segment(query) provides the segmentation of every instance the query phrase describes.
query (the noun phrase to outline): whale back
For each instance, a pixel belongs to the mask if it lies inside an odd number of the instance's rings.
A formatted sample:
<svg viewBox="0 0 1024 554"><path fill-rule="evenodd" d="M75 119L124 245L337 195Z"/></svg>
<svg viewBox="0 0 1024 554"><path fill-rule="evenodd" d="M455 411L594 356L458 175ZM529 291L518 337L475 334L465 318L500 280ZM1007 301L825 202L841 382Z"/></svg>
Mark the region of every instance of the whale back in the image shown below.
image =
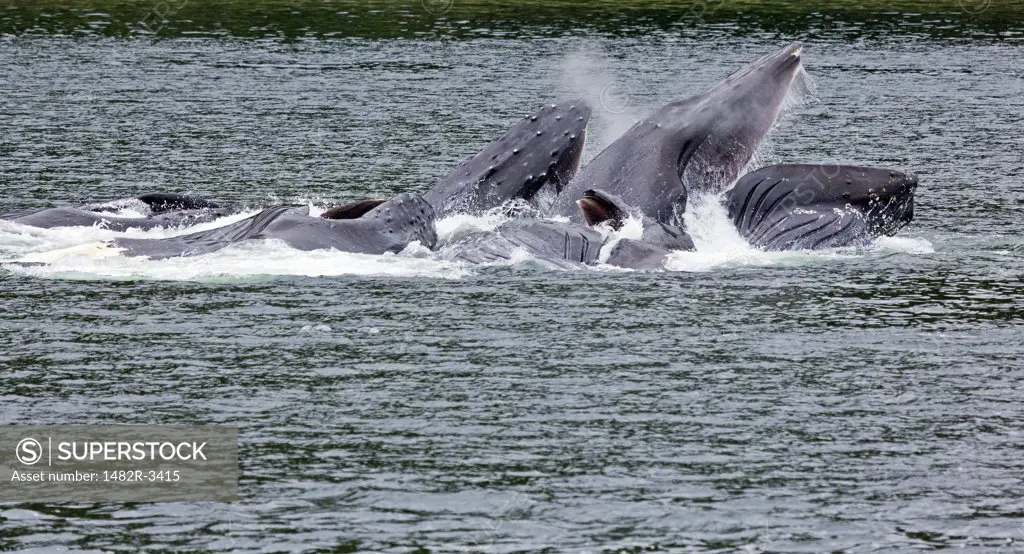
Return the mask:
<svg viewBox="0 0 1024 554"><path fill-rule="evenodd" d="M324 219L358 219L375 208L386 202L386 200L380 199L365 199L354 202L335 206L323 212L320 217Z"/></svg>
<svg viewBox="0 0 1024 554"><path fill-rule="evenodd" d="M172 193L151 193L140 196L136 199L147 205L150 209L152 214L155 215L175 211L188 210L211 209L221 208L221 206L214 202L204 199L192 196Z"/></svg>

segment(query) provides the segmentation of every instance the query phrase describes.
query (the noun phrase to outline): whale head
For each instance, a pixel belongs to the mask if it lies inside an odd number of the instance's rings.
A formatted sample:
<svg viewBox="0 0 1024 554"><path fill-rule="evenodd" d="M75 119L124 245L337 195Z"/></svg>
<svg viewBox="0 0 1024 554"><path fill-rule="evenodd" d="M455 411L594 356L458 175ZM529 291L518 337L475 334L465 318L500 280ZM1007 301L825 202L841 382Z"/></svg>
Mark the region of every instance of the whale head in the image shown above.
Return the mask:
<svg viewBox="0 0 1024 554"><path fill-rule="evenodd" d="M851 174L843 176L845 180L841 186L843 201L863 213L872 236L893 235L912 221L914 213L914 197L918 184L916 175L888 169L856 167Z"/></svg>
<svg viewBox="0 0 1024 554"><path fill-rule="evenodd" d="M506 133L488 144L480 153L464 162L423 196L441 216L457 212L483 212L514 199L532 200L538 192L546 189L557 195L579 170L591 108L584 100L573 100L546 106L517 123Z"/></svg>
<svg viewBox="0 0 1024 554"><path fill-rule="evenodd" d="M417 241L424 246L431 249L436 245L437 239L434 209L421 195L409 193L401 193L384 202L378 204L359 217L344 221L371 231L361 235L362 240L372 243L373 251L382 251L399 252L412 242Z"/></svg>
<svg viewBox="0 0 1024 554"><path fill-rule="evenodd" d="M575 202L588 190L600 189L616 195L645 215L659 222L678 225L689 193L706 191L718 193L725 190L736 178L753 156L781 112L790 89L801 67L800 45L795 44L755 61L704 92L664 106L645 120L638 122L587 164L553 205L553 213L577 220L580 216Z"/></svg>
<svg viewBox="0 0 1024 554"><path fill-rule="evenodd" d="M705 91L691 98L665 106L652 118L675 138L675 145L679 150L679 177L688 192L721 192L734 182L754 155L780 115L793 84L802 67L801 44L793 43L782 49L752 62Z"/></svg>

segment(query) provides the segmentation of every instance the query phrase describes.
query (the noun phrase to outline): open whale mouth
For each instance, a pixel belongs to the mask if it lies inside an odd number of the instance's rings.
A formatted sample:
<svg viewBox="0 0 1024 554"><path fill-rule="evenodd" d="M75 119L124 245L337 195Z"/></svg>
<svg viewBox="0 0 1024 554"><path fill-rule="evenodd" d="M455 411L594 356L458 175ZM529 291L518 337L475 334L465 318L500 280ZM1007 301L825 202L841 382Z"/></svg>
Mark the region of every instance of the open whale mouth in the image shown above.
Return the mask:
<svg viewBox="0 0 1024 554"><path fill-rule="evenodd" d="M619 230L622 226L626 215L620 207L603 193L591 189L584 192L583 197L576 201L581 213L588 226L592 227L602 223L608 223L612 229Z"/></svg>
<svg viewBox="0 0 1024 554"><path fill-rule="evenodd" d="M345 220L346 219L357 219L386 202L384 199L365 199L347 204L337 205L323 212L319 217L323 219Z"/></svg>

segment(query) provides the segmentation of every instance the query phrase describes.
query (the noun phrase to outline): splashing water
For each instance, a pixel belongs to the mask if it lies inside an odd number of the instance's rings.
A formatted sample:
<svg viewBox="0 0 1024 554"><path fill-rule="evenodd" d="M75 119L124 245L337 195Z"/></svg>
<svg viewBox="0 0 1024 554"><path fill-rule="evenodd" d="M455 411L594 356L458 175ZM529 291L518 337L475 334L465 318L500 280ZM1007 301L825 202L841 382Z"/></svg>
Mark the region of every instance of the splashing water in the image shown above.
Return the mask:
<svg viewBox="0 0 1024 554"><path fill-rule="evenodd" d="M471 234L479 232L494 231L503 224L512 219L511 210L502 206L488 211L481 215L461 214L454 214L441 219L436 222L436 229L438 237L438 249L446 245L453 244Z"/></svg>
<svg viewBox="0 0 1024 554"><path fill-rule="evenodd" d="M614 65L607 60L585 51L578 51L566 56L562 62L561 76L563 88L573 92L586 100L594 109L588 135L587 149L596 152L602 150L644 117L633 101L634 88L642 87L643 83L639 80L644 74L640 71L634 71L632 75L624 76L618 75L608 69Z"/></svg>
<svg viewBox="0 0 1024 554"><path fill-rule="evenodd" d="M220 227L249 217L259 212L253 210L187 228L158 228L147 230L131 229L125 232L116 232L96 227L35 228L10 222L0 222L0 267L12 273L50 278L99 279L132 279L230 281L262 276L309 276L384 275L406 277L460 278L469 271L459 264L432 258L429 250L417 243L410 244L402 253L377 256L328 250L300 251L274 240L246 241L206 255L158 260L124 256L108 241L118 237L153 239L166 238ZM311 213L324 211L315 207Z"/></svg>
<svg viewBox="0 0 1024 554"><path fill-rule="evenodd" d="M926 239L905 237L883 237L875 240L867 247L850 247L814 250L778 251L764 251L751 246L739 233L729 218L725 206L718 195L706 194L691 199L684 217L685 227L693 240L696 251L674 251L666 258L665 269L672 271L703 272L715 269L744 266L801 266L832 260L862 257L866 252L888 251L921 254L935 253L933 247Z"/></svg>
<svg viewBox="0 0 1024 554"><path fill-rule="evenodd" d="M116 249L103 245L82 245L49 264L36 266L7 265L6 269L16 273L41 277L60 278L92 278L225 281L243 280L258 276L310 276L381 275L411 277L459 278L466 274L466 270L456 264L414 256L388 254L379 256L341 252L332 250L298 251L279 241L267 240L238 243L208 255L157 260L120 256Z"/></svg>
<svg viewBox="0 0 1024 554"><path fill-rule="evenodd" d="M123 233L95 227L43 229L0 221L0 266L14 273L49 278L235 281L259 276L311 276L376 275L457 279L473 273L472 265L448 260L417 242L412 244L400 253L378 256L326 250L298 251L277 240L246 241L207 255L156 260L124 256L108 242L115 237L164 238L215 228L249 217L258 211L249 211L187 228L131 229ZM720 197L710 194L692 197L683 219L697 251L675 251L666 258L666 271L702 272L741 266L804 265L877 253L931 254L935 250L926 239L910 237L881 237L865 248L772 252L755 249L741 237L729 219ZM494 231L514 217L507 205L480 215L456 214L437 221L438 240L437 251L473 233ZM604 237L597 270L609 270L605 263L614 247L621 239L641 239L643 232L642 218L629 216L618 231L602 224L594 228ZM517 250L509 261L500 265L546 269L556 268L523 250ZM323 211L311 204L311 214Z"/></svg>
<svg viewBox="0 0 1024 554"><path fill-rule="evenodd" d="M623 220L622 224L619 230L615 230L605 223L600 224L595 227L602 235L604 239L604 243L599 254L598 259L599 263L606 264L614 247L623 239L631 239L638 240L642 238L643 232L643 223L642 218L632 215Z"/></svg>

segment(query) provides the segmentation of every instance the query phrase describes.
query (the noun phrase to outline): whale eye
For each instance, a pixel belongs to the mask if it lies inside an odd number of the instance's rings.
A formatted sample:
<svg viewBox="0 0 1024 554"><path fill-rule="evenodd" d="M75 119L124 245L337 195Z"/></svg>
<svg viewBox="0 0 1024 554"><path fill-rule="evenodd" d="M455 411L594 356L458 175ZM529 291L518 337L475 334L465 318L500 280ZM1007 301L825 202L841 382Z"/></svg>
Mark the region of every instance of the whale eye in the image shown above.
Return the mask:
<svg viewBox="0 0 1024 554"><path fill-rule="evenodd" d="M847 200L848 200L852 197L851 196L849 192L844 192L842 195L843 198Z"/></svg>

